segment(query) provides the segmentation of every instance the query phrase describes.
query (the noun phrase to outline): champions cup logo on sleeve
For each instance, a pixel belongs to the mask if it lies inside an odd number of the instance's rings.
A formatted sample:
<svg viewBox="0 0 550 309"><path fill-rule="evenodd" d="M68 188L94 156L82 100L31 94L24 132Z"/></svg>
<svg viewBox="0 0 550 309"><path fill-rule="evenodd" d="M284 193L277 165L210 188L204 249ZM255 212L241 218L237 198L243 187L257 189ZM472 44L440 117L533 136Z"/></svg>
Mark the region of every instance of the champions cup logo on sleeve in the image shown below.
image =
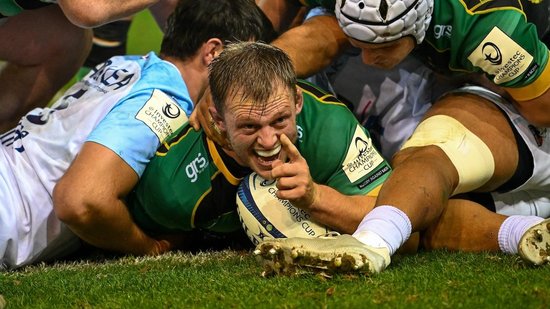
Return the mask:
<svg viewBox="0 0 550 309"><path fill-rule="evenodd" d="M501 84L514 79L526 71L533 60L533 56L529 53L497 27L494 27L473 52L468 56L468 60L474 65L482 69L486 72L494 76L493 81L497 84Z"/></svg>
<svg viewBox="0 0 550 309"><path fill-rule="evenodd" d="M179 107L175 101L163 92L155 88L151 97L140 110L136 116L136 119L140 120L148 126L157 136L162 143L165 139L188 121L188 118L184 111Z"/></svg>
<svg viewBox="0 0 550 309"><path fill-rule="evenodd" d="M384 159L382 157L374 147L370 138L365 133L359 125L356 128L354 135L349 146L347 154L343 164L342 169L350 181L350 182L354 182L367 175L373 171L379 164L383 163Z"/></svg>

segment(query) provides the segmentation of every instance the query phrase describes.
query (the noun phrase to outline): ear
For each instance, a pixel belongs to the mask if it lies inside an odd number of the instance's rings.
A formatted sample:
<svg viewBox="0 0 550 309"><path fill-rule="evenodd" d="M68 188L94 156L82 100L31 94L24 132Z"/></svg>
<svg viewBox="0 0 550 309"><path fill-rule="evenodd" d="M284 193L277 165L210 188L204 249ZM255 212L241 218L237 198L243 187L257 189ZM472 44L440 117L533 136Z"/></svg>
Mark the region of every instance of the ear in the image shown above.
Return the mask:
<svg viewBox="0 0 550 309"><path fill-rule="evenodd" d="M203 62L205 66L208 66L212 61L215 58L222 52L224 46L222 41L220 39L216 38L210 38L203 46Z"/></svg>
<svg viewBox="0 0 550 309"><path fill-rule="evenodd" d="M296 114L297 115L300 113L303 107L303 94L301 89L297 87L296 90L295 104Z"/></svg>
<svg viewBox="0 0 550 309"><path fill-rule="evenodd" d="M226 128L225 123L221 114L219 113L214 105L210 105L209 107L209 111L213 121L220 130L222 132L226 132Z"/></svg>

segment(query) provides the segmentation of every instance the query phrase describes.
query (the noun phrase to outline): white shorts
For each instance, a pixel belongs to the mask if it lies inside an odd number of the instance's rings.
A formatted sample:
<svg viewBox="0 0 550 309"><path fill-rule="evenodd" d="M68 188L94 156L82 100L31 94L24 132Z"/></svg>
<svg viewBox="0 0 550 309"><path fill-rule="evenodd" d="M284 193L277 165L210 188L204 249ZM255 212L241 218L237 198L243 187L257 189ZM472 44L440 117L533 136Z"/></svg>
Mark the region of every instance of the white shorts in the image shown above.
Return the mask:
<svg viewBox="0 0 550 309"><path fill-rule="evenodd" d="M518 143L523 142L526 147L525 151L520 151L518 170L521 169L530 177L521 176L521 181L512 179L512 183L505 192L491 192L493 199L496 212L505 215L533 215L547 218L550 217L550 131L546 128L538 128L528 123L511 104L497 94L484 88L476 86L466 86L453 91L454 92L463 92L477 95L486 99L492 102L500 108L506 115L510 122L512 127L516 132L516 138L522 139Z"/></svg>
<svg viewBox="0 0 550 309"><path fill-rule="evenodd" d="M33 206L32 211L27 211L17 192L18 185L14 177L10 172L9 162L0 144L0 271L20 267L38 261L48 261L54 258L59 258L76 251L81 245L80 239L55 217L52 207L51 200L44 201L43 197L37 197L35 201L30 201ZM35 224L39 221L43 224Z"/></svg>

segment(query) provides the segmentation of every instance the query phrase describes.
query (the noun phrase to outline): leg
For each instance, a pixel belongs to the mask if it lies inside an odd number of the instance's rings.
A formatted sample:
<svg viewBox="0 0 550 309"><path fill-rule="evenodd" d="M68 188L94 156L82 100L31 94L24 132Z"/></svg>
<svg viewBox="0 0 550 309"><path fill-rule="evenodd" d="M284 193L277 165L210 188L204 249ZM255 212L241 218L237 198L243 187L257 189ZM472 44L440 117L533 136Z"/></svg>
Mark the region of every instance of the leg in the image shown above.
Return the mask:
<svg viewBox="0 0 550 309"><path fill-rule="evenodd" d="M496 252L500 251L498 241L498 233L501 225L507 217L493 212L478 204L468 200L462 199L451 199L438 221L427 229L422 233L421 242L423 247L428 250L439 249L443 248L454 251L466 251L471 252L488 251L492 251Z"/></svg>
<svg viewBox="0 0 550 309"><path fill-rule="evenodd" d="M456 194L474 190L491 191L504 183L514 175L518 162L518 148L512 131L505 115L491 102L479 96L461 92L446 96L432 107L401 151L393 159L394 171L384 184L377 200L377 207L365 217L353 235L366 244L376 247L386 247L392 255L406 240L412 231L422 231L432 225L440 216L449 198Z"/></svg>
<svg viewBox="0 0 550 309"><path fill-rule="evenodd" d="M62 86L66 84L79 69L87 55L91 46L91 31L79 28L71 24L65 17L57 5L51 5L40 9L27 11L10 18L0 28L0 37L3 42L9 42L9 44L2 44L0 48L0 59L7 62L5 66L0 72L0 133L14 126L25 113L36 107L45 106Z"/></svg>

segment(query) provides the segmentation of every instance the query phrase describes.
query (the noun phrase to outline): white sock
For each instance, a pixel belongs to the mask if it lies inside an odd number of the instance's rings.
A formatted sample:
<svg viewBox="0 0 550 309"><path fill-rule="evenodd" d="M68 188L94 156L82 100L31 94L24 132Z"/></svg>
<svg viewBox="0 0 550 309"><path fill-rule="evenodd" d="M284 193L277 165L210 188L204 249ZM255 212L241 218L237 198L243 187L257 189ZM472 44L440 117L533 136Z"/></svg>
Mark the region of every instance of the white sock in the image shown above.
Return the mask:
<svg viewBox="0 0 550 309"><path fill-rule="evenodd" d="M384 205L376 207L370 212L365 217L359 225L353 236L363 243L373 247L384 247L388 249L391 256L410 237L412 229L410 220L406 214L396 207Z"/></svg>
<svg viewBox="0 0 550 309"><path fill-rule="evenodd" d="M518 254L518 245L521 238L525 233L527 229L543 220L543 218L535 216L523 216L515 215L509 217L504 221L500 227L498 234L498 241L501 251L507 254Z"/></svg>

